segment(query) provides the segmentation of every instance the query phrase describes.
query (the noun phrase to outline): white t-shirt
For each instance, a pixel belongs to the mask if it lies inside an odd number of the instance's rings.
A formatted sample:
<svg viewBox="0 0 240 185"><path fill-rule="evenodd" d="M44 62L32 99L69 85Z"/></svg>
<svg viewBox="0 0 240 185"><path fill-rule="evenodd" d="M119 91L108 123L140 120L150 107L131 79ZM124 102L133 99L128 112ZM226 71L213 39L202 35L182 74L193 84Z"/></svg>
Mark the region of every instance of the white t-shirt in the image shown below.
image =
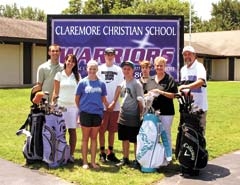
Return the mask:
<svg viewBox="0 0 240 185"><path fill-rule="evenodd" d="M101 64L98 69L97 76L106 84L107 94L107 100L110 104L113 101L115 93L117 86L121 86L122 81L123 83L124 77L122 71L122 70L119 66L115 65L110 66L112 67L107 67L106 64ZM118 100L115 105L114 111L119 111L120 109L120 105Z"/></svg>
<svg viewBox="0 0 240 185"><path fill-rule="evenodd" d="M73 73L69 76L67 76L64 70L60 72L58 72L55 76L55 80L59 81L60 83L59 93L58 104L62 106L68 106L70 105L75 106L75 95L77 86L77 82L75 78Z"/></svg>
<svg viewBox="0 0 240 185"><path fill-rule="evenodd" d="M206 84L206 71L202 63L201 63L196 60L195 61L188 69L186 65L182 67L181 72L181 81L186 81L193 82L197 80L198 79L204 79ZM202 86L203 87L201 87L197 89L193 89L192 91L194 103L194 105L196 105L204 111L206 111L208 110L207 93L207 88Z"/></svg>

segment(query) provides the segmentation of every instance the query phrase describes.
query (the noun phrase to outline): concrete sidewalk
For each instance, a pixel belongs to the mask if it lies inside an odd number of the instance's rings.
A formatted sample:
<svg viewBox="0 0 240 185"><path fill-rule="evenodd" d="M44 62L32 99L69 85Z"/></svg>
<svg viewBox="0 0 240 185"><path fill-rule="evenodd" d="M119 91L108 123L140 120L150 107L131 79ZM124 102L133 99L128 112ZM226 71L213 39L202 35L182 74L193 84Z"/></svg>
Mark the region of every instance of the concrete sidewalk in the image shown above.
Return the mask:
<svg viewBox="0 0 240 185"><path fill-rule="evenodd" d="M200 175L196 177L191 177L185 178L180 175L180 174L169 177L164 178L163 180L157 183L154 184L157 185L207 185L236 185L240 184L240 150L229 154L226 154L220 157L213 160L209 161L207 166L203 169L200 171Z"/></svg>
<svg viewBox="0 0 240 185"><path fill-rule="evenodd" d="M5 160L1 159L0 160L0 184L3 185L47 185L45 184L52 185L74 185L57 177L52 175L43 173L37 170L33 170Z"/></svg>
<svg viewBox="0 0 240 185"><path fill-rule="evenodd" d="M186 178L182 177L179 173L170 177L167 177L153 185L205 185L213 185L238 185L240 180L240 150L232 153L224 155L209 162L205 168L201 170L200 175L196 177ZM3 185L47 185L45 184L54 185L74 185L71 183L63 180L55 176L48 174L43 173L36 170L29 169L19 165L6 160L0 159L0 184Z"/></svg>

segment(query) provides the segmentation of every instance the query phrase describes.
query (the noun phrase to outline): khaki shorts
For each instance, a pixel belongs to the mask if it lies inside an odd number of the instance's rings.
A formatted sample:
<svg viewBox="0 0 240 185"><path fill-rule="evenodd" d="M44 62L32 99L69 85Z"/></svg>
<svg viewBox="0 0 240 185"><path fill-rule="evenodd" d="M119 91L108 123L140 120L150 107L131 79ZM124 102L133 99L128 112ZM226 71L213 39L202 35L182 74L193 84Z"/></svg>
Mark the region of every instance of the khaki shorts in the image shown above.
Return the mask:
<svg viewBox="0 0 240 185"><path fill-rule="evenodd" d="M112 132L117 132L118 130L118 125L117 120L118 122L119 111L107 112L109 111L104 111L103 116L102 122L100 127L100 131L98 132L104 133L105 131Z"/></svg>

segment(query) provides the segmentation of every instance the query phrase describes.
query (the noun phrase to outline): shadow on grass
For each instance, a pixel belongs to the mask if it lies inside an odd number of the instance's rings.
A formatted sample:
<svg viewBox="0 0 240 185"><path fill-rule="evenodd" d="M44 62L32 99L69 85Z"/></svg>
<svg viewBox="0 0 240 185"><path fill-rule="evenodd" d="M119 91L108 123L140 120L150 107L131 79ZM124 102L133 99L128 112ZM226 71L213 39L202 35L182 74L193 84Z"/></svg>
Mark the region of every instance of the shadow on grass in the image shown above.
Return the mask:
<svg viewBox="0 0 240 185"><path fill-rule="evenodd" d="M170 177L175 175L180 174L180 168L179 164L175 163L171 163L167 166L163 166L161 167L157 170L159 174L160 173L163 173L165 177Z"/></svg>
<svg viewBox="0 0 240 185"><path fill-rule="evenodd" d="M46 171L51 169L52 170L66 169L68 171L72 171L77 168L75 167L82 168L83 163L82 160L83 159L75 159L75 162L73 163L67 163L66 165L62 165L58 167L54 168L50 168L47 163L46 163L42 161L32 161L31 163L27 163L23 166L25 167L33 170L37 170L42 169L46 170ZM98 169L94 169L90 167L89 170L97 172L101 172L102 171L110 173L116 173L118 172L120 168L116 167L113 162L107 162L105 163L101 163L100 166L102 166Z"/></svg>

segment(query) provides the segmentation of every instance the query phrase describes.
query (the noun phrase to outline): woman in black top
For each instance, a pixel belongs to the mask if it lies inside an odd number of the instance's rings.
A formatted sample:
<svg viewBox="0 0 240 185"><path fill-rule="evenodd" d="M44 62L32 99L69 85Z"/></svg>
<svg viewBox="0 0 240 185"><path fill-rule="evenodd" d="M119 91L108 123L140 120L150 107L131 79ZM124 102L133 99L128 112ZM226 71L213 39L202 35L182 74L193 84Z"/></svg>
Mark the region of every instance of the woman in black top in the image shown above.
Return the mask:
<svg viewBox="0 0 240 185"><path fill-rule="evenodd" d="M157 93L158 95L154 100L152 105L154 109L154 110L158 110L160 111L160 115L159 117L163 125L163 127L167 133L169 144L171 148L171 152L172 151L171 132L171 127L173 120L174 115L175 113L173 100L174 96L174 94L178 92L177 85L174 78L169 74L165 72L165 69L167 60L163 57L156 57L154 61L154 68L157 74L153 76L148 80L146 85L144 91Z"/></svg>

